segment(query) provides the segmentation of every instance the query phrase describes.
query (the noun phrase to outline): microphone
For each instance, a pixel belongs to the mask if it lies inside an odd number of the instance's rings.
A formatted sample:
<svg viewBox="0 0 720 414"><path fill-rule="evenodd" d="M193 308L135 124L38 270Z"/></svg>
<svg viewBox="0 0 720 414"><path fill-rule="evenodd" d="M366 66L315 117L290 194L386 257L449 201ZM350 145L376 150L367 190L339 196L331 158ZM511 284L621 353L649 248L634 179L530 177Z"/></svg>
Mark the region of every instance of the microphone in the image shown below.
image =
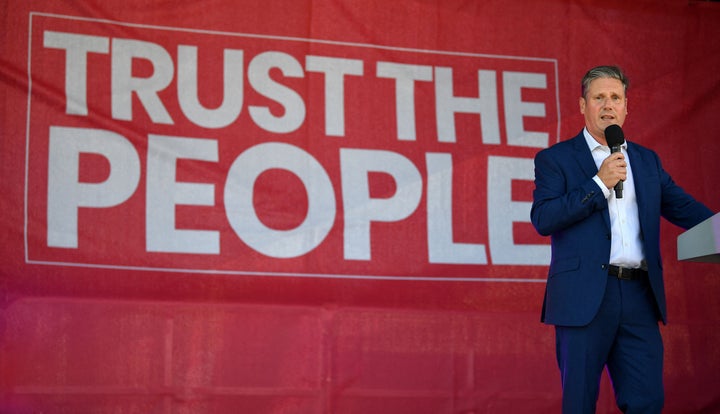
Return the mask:
<svg viewBox="0 0 720 414"><path fill-rule="evenodd" d="M625 142L624 134L621 127L617 125L613 124L606 128L604 132L607 144L610 148L612 153L621 152L621 145ZM623 181L621 179L614 187L616 198L623 198Z"/></svg>

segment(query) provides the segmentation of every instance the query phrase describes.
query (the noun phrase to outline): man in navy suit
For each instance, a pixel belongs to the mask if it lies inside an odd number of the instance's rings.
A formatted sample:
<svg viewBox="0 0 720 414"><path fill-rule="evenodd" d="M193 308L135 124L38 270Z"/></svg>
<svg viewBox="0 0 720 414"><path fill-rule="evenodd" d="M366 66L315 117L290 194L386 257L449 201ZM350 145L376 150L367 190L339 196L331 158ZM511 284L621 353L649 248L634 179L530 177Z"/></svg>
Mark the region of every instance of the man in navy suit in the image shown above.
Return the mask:
<svg viewBox="0 0 720 414"><path fill-rule="evenodd" d="M551 236L552 254L541 317L541 321L555 326L557 359L560 369L563 392L563 414L595 413L602 370L607 367L614 390L618 407L625 413L660 413L664 404L663 373L663 347L658 321L666 322L666 306L660 250L660 216L685 230L710 217L712 212L677 185L663 168L656 152L632 142L625 142L620 152L611 152L606 143L605 129L610 125L622 126L628 112L626 93L628 82L622 71L615 66L600 66L589 70L582 80L582 95L579 100L580 111L585 117L585 128L575 138L561 142L539 152L535 158L535 185L530 219L540 235ZM623 181L624 190L621 199L612 190L619 181Z"/></svg>

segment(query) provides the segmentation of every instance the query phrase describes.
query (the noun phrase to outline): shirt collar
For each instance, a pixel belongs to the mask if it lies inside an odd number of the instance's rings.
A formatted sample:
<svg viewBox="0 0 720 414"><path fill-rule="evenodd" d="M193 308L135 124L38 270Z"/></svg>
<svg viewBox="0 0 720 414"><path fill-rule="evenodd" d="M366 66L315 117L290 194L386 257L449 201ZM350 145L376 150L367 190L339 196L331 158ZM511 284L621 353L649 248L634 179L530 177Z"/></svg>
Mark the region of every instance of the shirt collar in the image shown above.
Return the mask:
<svg viewBox="0 0 720 414"><path fill-rule="evenodd" d="M598 148L602 148L609 151L609 146L604 146L597 142L593 136L588 132L587 127L583 128L583 134L587 144L590 150L593 151ZM623 150L627 150L627 140L625 140L621 146Z"/></svg>

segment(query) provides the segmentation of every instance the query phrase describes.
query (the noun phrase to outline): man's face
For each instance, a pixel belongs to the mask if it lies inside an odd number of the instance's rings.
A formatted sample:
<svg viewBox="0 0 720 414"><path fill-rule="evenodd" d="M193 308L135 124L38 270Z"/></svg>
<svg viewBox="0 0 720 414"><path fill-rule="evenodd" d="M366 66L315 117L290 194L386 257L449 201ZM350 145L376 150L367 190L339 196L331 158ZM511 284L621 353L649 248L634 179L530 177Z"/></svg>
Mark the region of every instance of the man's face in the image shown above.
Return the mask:
<svg viewBox="0 0 720 414"><path fill-rule="evenodd" d="M604 133L605 128L612 124L623 125L627 112L627 100L625 94L624 88L621 81L611 78L599 78L592 81L587 89L585 97L581 97L579 101L580 107L580 112L584 115L586 126L591 135L601 144L606 145Z"/></svg>

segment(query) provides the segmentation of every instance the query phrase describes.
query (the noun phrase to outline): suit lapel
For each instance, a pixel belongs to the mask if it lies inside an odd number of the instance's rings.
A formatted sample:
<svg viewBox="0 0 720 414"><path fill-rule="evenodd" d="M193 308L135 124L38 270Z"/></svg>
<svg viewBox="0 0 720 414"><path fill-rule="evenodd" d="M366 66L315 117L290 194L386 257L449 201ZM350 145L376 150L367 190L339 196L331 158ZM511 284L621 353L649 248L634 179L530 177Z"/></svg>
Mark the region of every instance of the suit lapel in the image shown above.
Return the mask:
<svg viewBox="0 0 720 414"><path fill-rule="evenodd" d="M644 206L646 206L646 200L648 200L648 195L647 193L652 186L648 182L647 160L643 159L643 153L637 150L637 147L631 143L628 143L628 155L633 175L635 193L637 204L639 217L641 224L641 228L643 228L643 222L646 217L644 213Z"/></svg>
<svg viewBox="0 0 720 414"><path fill-rule="evenodd" d="M573 145L575 153L575 158L588 180L591 179L597 174L598 170L590 150L585 139L583 132L581 130L581 133L573 139ZM609 232L610 226L610 218L608 208L602 210L602 215Z"/></svg>
<svg viewBox="0 0 720 414"><path fill-rule="evenodd" d="M629 142L627 149L630 162L630 168L632 168L633 180L635 183L635 198L637 203L638 215L638 219L640 222L640 238L645 242L646 229L653 229L652 223L647 220L651 217L646 212L647 201L652 197L647 193L651 192L653 187L648 172L649 161L643 157L643 152L638 150L636 146ZM656 233L652 231L650 234Z"/></svg>
<svg viewBox="0 0 720 414"><path fill-rule="evenodd" d="M575 152L575 159L585 174L587 178L591 178L597 174L598 170L594 160L585 140L583 133L582 132L573 139L573 145Z"/></svg>

